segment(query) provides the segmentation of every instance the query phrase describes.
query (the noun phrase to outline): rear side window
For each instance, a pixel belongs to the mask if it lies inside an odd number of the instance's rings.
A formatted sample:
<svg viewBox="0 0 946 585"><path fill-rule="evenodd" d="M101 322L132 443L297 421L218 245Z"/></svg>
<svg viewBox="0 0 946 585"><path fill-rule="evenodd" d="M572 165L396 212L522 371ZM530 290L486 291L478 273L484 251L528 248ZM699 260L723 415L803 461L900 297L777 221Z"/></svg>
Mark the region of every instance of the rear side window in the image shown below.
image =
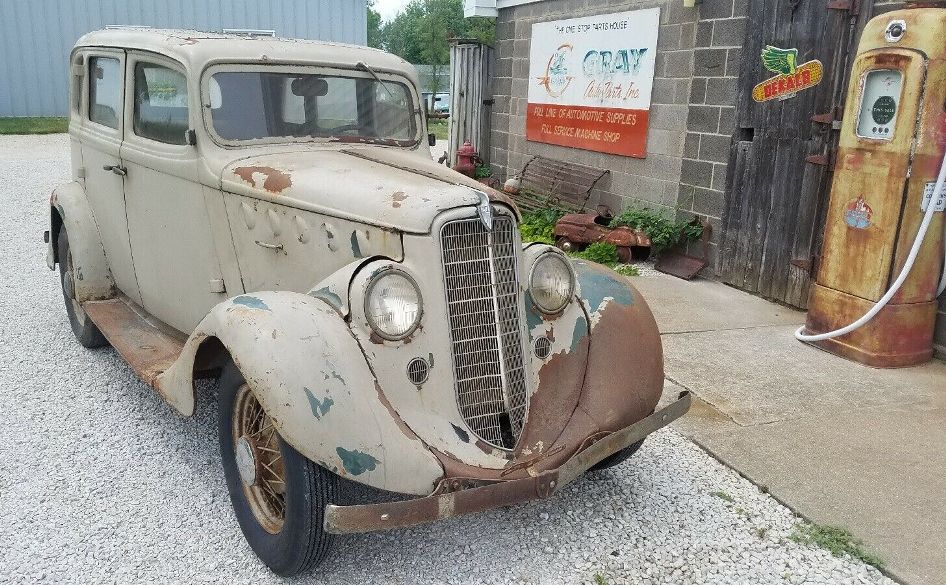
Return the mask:
<svg viewBox="0 0 946 585"><path fill-rule="evenodd" d="M135 96L133 126L136 135L167 144L180 145L186 144L186 133L189 128L186 77L180 72L163 66L145 63L137 63L135 67Z"/></svg>
<svg viewBox="0 0 946 585"><path fill-rule="evenodd" d="M120 62L116 58L94 57L89 59L89 93L89 117L90 121L115 129L118 129L118 122L121 109L121 82L122 78Z"/></svg>

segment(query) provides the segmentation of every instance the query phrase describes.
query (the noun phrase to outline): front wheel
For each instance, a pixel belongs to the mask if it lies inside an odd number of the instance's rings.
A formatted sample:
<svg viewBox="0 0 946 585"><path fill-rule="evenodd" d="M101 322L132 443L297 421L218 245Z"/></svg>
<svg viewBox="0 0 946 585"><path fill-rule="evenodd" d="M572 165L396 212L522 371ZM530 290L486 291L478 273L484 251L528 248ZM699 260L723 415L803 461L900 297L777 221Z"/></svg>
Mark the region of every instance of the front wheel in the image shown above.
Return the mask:
<svg viewBox="0 0 946 585"><path fill-rule="evenodd" d="M596 471L610 468L622 463L635 454L643 444L644 439L639 440L641 441L636 442L621 450L611 455L600 461L590 468L589 471Z"/></svg>
<svg viewBox="0 0 946 585"><path fill-rule="evenodd" d="M282 440L269 417L235 366L231 364L225 368L220 380L219 415L219 439L226 482L235 514L246 539L259 558L276 574L288 577L308 570L325 560L335 537L323 530L325 506L335 501L338 488L336 476L307 459Z"/></svg>
<svg viewBox="0 0 946 585"><path fill-rule="evenodd" d="M74 334L81 345L87 348L95 348L107 345L107 340L85 312L80 302L76 300L74 280L75 270L67 233L64 226L60 231L56 242L58 252L60 279L68 318Z"/></svg>

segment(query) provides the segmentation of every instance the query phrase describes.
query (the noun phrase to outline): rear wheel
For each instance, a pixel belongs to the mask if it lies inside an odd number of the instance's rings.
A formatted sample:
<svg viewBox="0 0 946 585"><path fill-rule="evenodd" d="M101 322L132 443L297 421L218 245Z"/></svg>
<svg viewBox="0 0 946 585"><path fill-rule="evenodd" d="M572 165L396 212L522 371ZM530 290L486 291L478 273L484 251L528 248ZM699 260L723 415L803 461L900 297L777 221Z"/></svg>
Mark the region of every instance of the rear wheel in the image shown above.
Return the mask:
<svg viewBox="0 0 946 585"><path fill-rule="evenodd" d="M231 364L225 368L220 380L219 417L219 437L222 461L229 493L236 517L251 548L270 569L281 576L293 576L317 565L327 556L335 536L323 531L325 505L335 501L338 488L336 476L307 459L282 440L269 417L235 366Z"/></svg>
<svg viewBox="0 0 946 585"><path fill-rule="evenodd" d="M76 299L74 282L75 274L74 265L66 230L63 226L59 233L57 243L60 276L65 305L69 321L74 334L82 346L89 348L104 347L108 342L97 327L87 315L81 305Z"/></svg>
<svg viewBox="0 0 946 585"><path fill-rule="evenodd" d="M644 439L642 439L611 455L600 461L590 468L589 471L596 471L610 468L622 463L635 454L643 444Z"/></svg>

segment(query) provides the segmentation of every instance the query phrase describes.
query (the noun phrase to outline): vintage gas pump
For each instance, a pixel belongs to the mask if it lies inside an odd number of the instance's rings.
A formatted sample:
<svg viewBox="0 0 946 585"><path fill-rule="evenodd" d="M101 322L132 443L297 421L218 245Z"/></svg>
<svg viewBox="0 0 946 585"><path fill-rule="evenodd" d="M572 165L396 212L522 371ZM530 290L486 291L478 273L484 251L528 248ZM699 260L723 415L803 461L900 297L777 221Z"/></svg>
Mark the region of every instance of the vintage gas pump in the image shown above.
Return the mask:
<svg viewBox="0 0 946 585"><path fill-rule="evenodd" d="M820 267L810 293L808 320L795 336L828 351L876 367L900 367L918 364L931 358L938 297L946 286L944 270L944 223L946 158L946 8L916 8L887 13L870 21L864 30L852 71L826 223Z"/></svg>

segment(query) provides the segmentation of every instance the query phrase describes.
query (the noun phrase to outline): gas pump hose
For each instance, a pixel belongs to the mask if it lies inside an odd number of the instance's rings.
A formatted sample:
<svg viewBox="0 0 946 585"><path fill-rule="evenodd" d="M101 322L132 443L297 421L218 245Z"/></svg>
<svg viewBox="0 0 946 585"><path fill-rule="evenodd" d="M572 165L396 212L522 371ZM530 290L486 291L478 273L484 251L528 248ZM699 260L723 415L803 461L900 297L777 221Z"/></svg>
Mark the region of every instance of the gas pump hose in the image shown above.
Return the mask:
<svg viewBox="0 0 946 585"><path fill-rule="evenodd" d="M847 326L837 330L820 334L810 335L804 333L805 327L801 327L795 332L795 336L798 340L808 342L821 341L838 337L852 332L863 326L876 316L890 301L900 289L912 270L921 247L936 211L935 203L946 182L946 156L944 156L933 193L914 242L902 270L886 294L865 314L861 318ZM943 273L935 296L939 297L946 289L946 257L944 257Z"/></svg>

